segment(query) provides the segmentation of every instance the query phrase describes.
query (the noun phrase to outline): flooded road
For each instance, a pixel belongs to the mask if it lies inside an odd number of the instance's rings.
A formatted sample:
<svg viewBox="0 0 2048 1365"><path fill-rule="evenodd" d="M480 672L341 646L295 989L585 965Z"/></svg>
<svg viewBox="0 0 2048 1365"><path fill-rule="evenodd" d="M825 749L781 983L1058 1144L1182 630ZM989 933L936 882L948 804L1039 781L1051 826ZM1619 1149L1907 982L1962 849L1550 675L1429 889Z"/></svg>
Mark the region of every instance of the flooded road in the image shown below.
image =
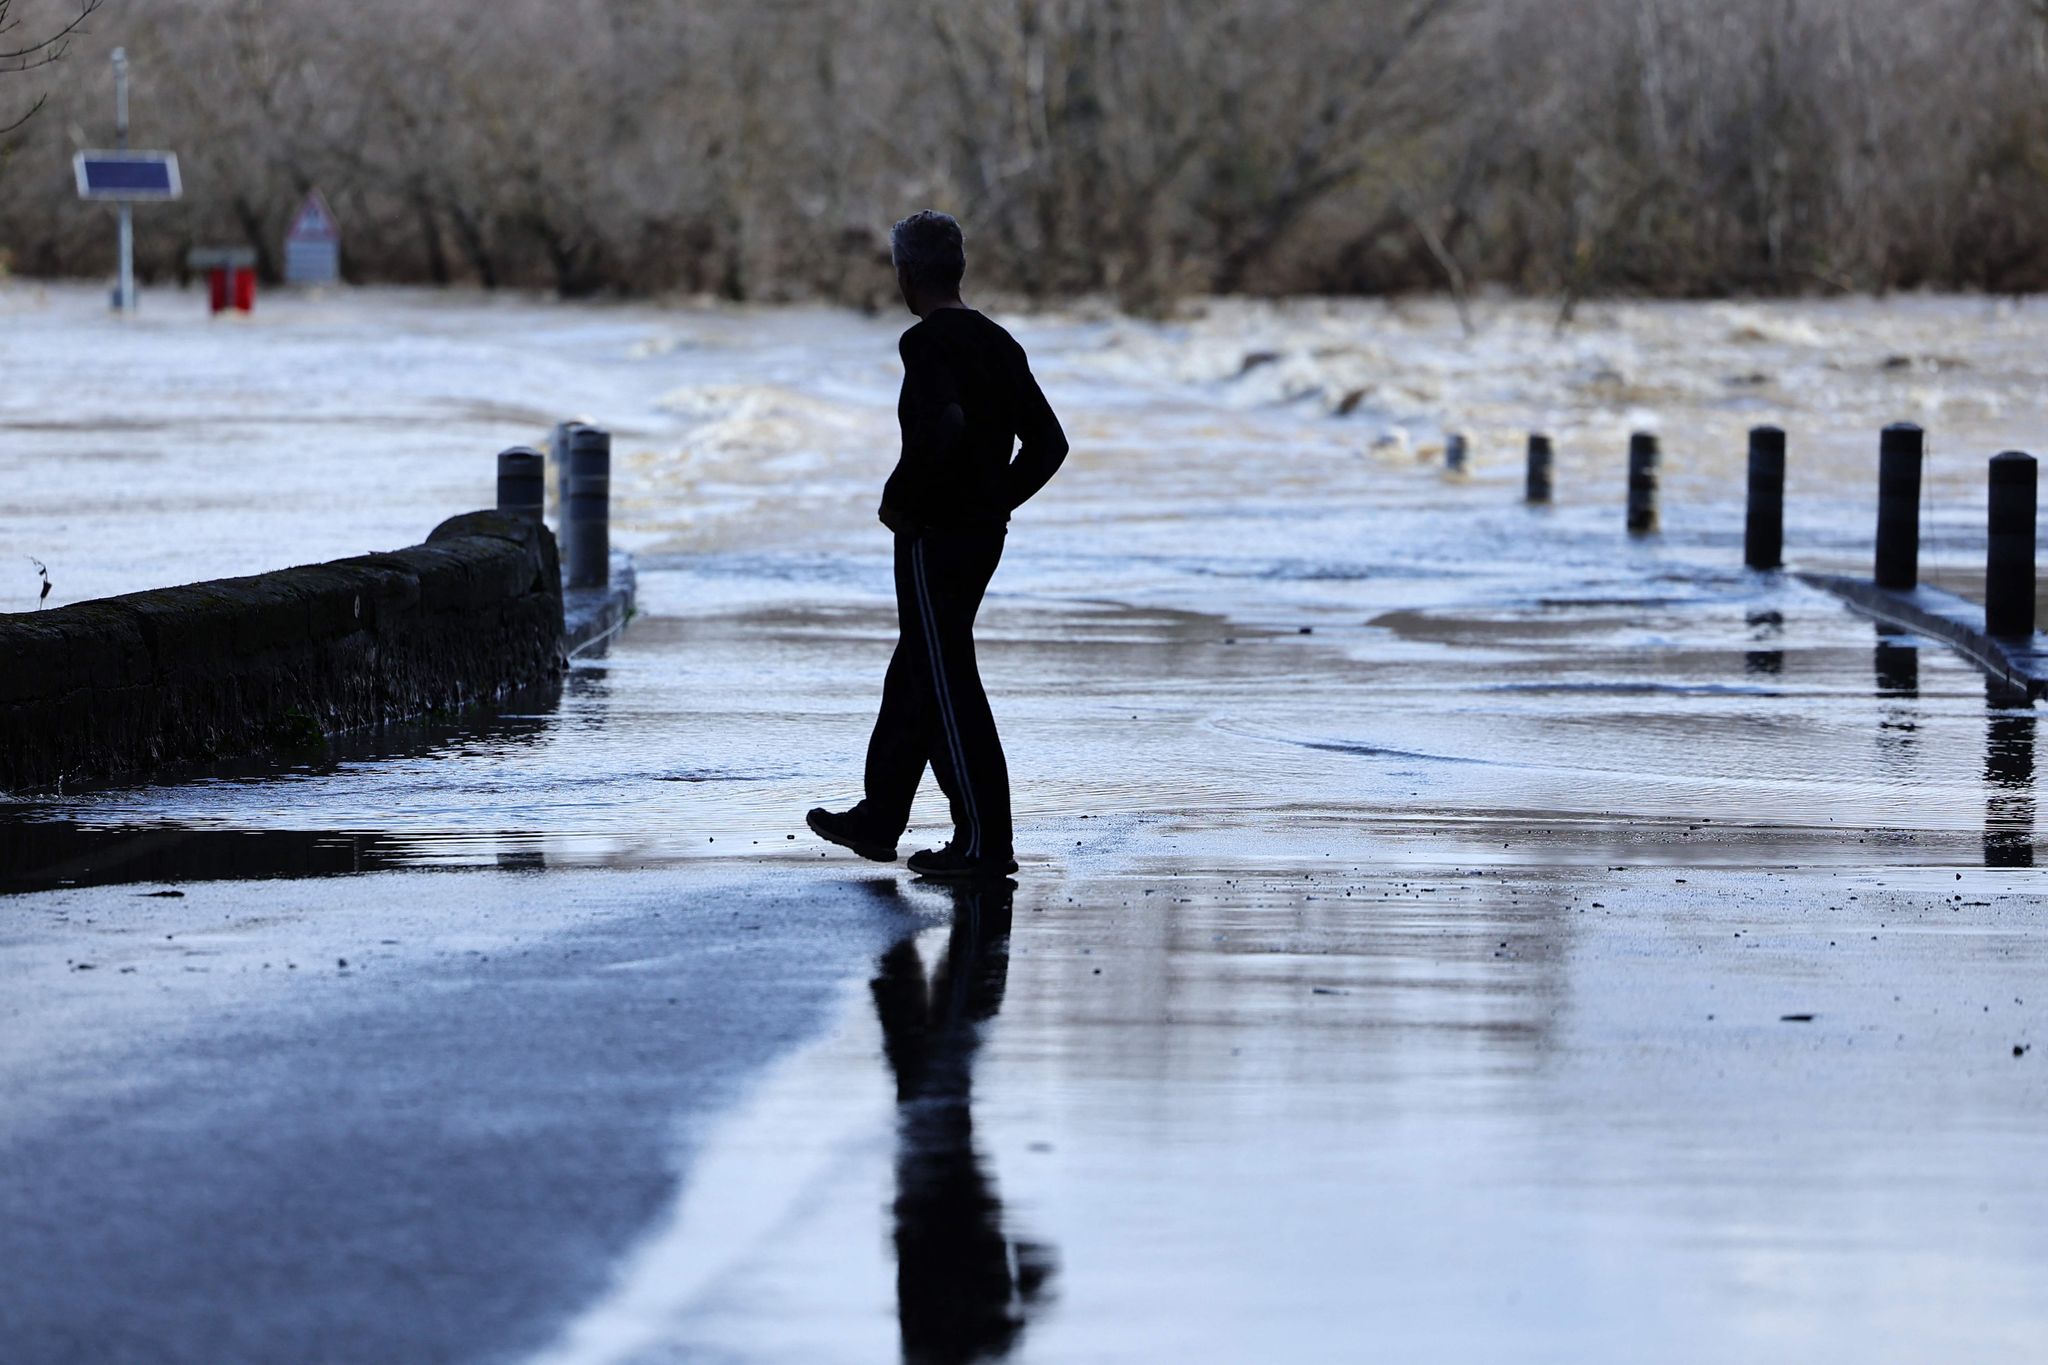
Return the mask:
<svg viewBox="0 0 2048 1365"><path fill-rule="evenodd" d="M585 309L368 292L209 330L152 295L141 327L113 328L73 295L6 294L5 473L29 493L6 529L81 595L398 545L487 493L491 453L577 411L618 427L622 537L640 553L640 615L606 655L500 714L345 741L322 763L9 801L0 828L7 1115L0 1339L26 1358L264 1360L316 1330L334 1359L757 1360L1508 1359L2027 1360L2048 1331L2043 1012L2034 722L1945 649L1878 630L1790 579L1739 570L1741 430L1774 417L1795 432L1787 544L1800 567L1863 566L1876 428L1903 416L1934 430L1929 577L1966 572L1983 506L1977 446L2035 445L2048 364L2033 309L1968 301L1601 310L1561 340L1538 309L1498 308L1473 344L1436 308L1230 306L1171 327L1071 314L1018 324L1077 447L1069 469L1019 517L981 623L982 665L1012 759L1022 868L1014 891L959 898L818 847L799 814L851 799L894 624L873 488L889 461L897 323L814 311ZM1666 431L1666 533L1623 536L1619 450L1631 425ZM154 383L120 432L58 375L93 345ZM1559 434L1559 506L1521 507L1518 431ZM1431 447L1446 426L1474 433L1473 473L1443 476ZM907 847L944 838L928 794ZM82 452L126 451L119 481Z"/></svg>

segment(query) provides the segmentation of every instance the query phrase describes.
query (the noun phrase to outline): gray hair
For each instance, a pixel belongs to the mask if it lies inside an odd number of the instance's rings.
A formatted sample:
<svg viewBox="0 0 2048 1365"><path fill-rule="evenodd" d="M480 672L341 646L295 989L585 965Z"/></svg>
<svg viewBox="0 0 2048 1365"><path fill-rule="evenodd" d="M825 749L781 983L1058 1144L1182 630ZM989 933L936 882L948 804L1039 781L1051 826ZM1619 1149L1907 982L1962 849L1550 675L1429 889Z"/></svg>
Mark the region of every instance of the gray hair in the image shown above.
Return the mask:
<svg viewBox="0 0 2048 1365"><path fill-rule="evenodd" d="M950 215L927 209L914 214L894 224L890 232L892 262L916 284L927 289L957 292L965 267L964 241L960 224Z"/></svg>

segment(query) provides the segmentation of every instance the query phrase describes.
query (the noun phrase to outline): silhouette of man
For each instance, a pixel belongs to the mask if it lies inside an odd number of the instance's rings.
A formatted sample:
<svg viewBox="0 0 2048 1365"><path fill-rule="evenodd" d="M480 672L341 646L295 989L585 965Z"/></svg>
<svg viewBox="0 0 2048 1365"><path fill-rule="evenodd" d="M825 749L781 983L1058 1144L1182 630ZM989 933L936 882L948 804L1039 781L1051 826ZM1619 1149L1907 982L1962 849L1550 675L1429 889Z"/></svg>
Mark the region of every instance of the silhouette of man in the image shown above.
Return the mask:
<svg viewBox="0 0 2048 1365"><path fill-rule="evenodd" d="M1062 428L1033 377L1024 350L1004 329L959 299L965 262L962 234L954 218L927 209L893 225L892 256L905 303L920 319L898 343L905 371L898 409L902 438L900 459L884 487L879 517L893 533L899 633L866 759L864 799L846 813L812 808L806 822L820 836L875 861L893 861L925 768L929 764L949 801L955 833L944 847L912 854L906 866L923 877L950 882L1015 873L1007 764L974 657L973 621L1002 552L1009 515L1053 477L1069 450Z"/></svg>
<svg viewBox="0 0 2048 1365"><path fill-rule="evenodd" d="M928 983L914 939L906 937L883 955L871 988L898 1094L897 1196L894 1206L899 1315L903 1356L908 1365L962 1365L1007 1354L1023 1330L1027 1317L1045 1296L1055 1261L1050 1247L1005 1237L1002 1208L972 1142L971 1073L983 1025L1000 1009L1005 987L1014 883L1006 879L953 887L954 913L945 960Z"/></svg>

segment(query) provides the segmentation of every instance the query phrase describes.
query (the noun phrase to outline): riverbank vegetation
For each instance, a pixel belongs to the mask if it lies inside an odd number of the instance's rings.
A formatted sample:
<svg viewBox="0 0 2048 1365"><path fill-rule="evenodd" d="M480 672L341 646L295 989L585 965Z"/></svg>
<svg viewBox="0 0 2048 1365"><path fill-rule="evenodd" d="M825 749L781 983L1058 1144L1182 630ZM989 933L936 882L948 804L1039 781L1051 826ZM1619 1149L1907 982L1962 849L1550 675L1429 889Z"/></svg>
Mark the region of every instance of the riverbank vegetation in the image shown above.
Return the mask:
<svg viewBox="0 0 2048 1365"><path fill-rule="evenodd" d="M1041 299L1098 291L1152 311L1188 294L1473 290L1486 283L1552 294L1706 295L1938 287L2014 291L2048 289L2048 0L1062 0L695 0L495 0L487 6L359 0L108 0L65 64L44 71L48 106L12 134L0 174L0 247L17 273L92 275L110 268L105 210L72 197L71 152L111 141L106 49L125 44L133 63L136 142L180 151L186 198L139 215L141 270L165 276L193 245L250 244L274 276L286 223L307 189L320 187L342 221L350 279L554 288L562 293L693 291L740 299L815 296L873 302L888 221L929 204L964 218L977 282Z"/></svg>

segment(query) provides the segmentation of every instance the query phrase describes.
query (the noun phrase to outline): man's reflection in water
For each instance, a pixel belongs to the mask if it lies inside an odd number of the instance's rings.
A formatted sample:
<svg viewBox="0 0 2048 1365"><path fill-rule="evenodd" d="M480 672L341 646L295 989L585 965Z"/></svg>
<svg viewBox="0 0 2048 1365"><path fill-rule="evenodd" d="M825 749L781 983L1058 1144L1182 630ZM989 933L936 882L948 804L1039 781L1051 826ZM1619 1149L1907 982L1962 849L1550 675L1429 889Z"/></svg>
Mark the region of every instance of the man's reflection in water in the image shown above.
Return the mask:
<svg viewBox="0 0 2048 1365"><path fill-rule="evenodd" d="M1001 1205L973 1147L971 1116L972 1068L983 1022L997 1014L1005 989L1014 881L952 887L954 913L945 959L928 982L914 938L899 942L882 957L872 990L898 1095L897 1196L894 1207L899 1311L904 1359L914 1365L944 1365L1002 1356L1012 1348L1044 1292L1054 1264L1049 1247L1004 1239Z"/></svg>
<svg viewBox="0 0 2048 1365"><path fill-rule="evenodd" d="M2035 752L2035 716L2030 699L1994 680L1987 680L1986 809L1983 858L1987 867L2033 867Z"/></svg>

